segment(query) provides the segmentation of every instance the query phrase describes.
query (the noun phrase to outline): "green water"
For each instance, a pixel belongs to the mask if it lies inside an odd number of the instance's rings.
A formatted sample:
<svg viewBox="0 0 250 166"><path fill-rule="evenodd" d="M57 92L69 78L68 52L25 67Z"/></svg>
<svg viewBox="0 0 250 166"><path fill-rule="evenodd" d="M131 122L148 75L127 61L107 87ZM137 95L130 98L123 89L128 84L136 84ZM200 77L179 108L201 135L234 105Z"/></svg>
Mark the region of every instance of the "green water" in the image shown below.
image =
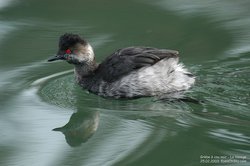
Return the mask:
<svg viewBox="0 0 250 166"><path fill-rule="evenodd" d="M250 97L250 12L250 1L220 0L216 1L180 0L161 0L149 1L145 0L107 1L87 0L83 1L77 0L72 1L60 0L51 1L47 0L1 0L0 5L0 135L0 166L107 166L111 165L148 166L234 165L250 166L250 111L249 107ZM117 49L128 46L140 45L179 50L181 60L197 77L196 85L185 95L202 101L200 104L181 102L158 101L152 98L143 98L135 100L119 100L105 99L86 92L75 84L71 65L61 62L49 64L45 60L57 51L58 36L66 32L77 33L85 37L94 47L97 61L100 61Z"/></svg>

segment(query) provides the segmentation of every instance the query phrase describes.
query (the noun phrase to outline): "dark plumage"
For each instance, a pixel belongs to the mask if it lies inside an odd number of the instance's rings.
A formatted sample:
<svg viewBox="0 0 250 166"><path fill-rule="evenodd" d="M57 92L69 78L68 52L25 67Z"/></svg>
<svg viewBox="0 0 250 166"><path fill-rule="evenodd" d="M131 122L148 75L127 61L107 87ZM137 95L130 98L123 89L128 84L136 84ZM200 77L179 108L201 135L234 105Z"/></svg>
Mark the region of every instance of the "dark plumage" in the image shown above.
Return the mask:
<svg viewBox="0 0 250 166"><path fill-rule="evenodd" d="M59 46L60 50L64 50L64 51L73 46L77 44L78 43L85 45L88 43L78 35L74 34L67 33L63 35L62 35L59 40Z"/></svg>
<svg viewBox="0 0 250 166"><path fill-rule="evenodd" d="M178 53L179 52L170 50L153 48L149 47L130 47L126 48L120 49L108 57L101 63L96 71L97 74L104 80L108 82L112 82L128 74L133 71L137 70L141 68L154 65L156 63L161 60L165 58L178 58Z"/></svg>

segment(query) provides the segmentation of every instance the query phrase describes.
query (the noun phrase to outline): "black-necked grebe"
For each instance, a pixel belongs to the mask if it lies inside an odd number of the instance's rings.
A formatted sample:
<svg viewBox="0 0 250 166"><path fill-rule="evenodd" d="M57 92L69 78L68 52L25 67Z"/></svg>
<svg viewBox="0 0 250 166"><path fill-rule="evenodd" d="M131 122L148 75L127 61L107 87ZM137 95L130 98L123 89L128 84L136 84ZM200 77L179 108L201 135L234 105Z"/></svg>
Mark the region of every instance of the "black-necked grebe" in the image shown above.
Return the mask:
<svg viewBox="0 0 250 166"><path fill-rule="evenodd" d="M91 45L79 36L75 34L66 33L59 38L59 49L57 55L49 59L48 61L61 60L65 60L69 63L75 65L75 70L76 80L79 85L91 92L104 97L125 98L135 98L149 96L160 96L167 95L168 97L175 93L189 89L195 83L195 78L191 73L187 71L182 64L178 63L179 58L178 55L178 51L148 47L129 47L118 50L106 58L102 63L98 64L96 63L94 53Z"/></svg>

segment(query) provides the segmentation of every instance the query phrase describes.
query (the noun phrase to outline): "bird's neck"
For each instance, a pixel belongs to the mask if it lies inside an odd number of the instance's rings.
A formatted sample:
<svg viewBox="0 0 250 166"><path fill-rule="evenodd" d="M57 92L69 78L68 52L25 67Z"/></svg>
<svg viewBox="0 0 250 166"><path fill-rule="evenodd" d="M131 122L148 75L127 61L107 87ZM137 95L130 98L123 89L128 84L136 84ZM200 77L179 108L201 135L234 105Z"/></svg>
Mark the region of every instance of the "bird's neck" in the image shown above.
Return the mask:
<svg viewBox="0 0 250 166"><path fill-rule="evenodd" d="M75 72L76 80L79 84L80 83L86 79L92 76L92 74L93 76L96 69L97 69L98 65L95 61L94 59L93 61L85 62L87 63L79 64L75 65Z"/></svg>

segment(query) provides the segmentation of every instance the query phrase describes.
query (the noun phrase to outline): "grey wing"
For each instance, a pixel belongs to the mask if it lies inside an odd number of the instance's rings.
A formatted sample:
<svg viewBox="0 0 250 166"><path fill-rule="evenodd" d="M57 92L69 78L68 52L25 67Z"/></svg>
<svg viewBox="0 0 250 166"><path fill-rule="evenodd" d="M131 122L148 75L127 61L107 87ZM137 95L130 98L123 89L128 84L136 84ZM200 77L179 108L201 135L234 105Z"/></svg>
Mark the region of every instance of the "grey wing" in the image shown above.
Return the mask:
<svg viewBox="0 0 250 166"><path fill-rule="evenodd" d="M164 49L160 49L149 47L129 47L122 49L118 50L114 53L105 59L103 63L100 64L98 69L99 77L102 77L102 79L108 82L112 82L120 78L121 77L126 75L133 71L134 71L143 67L149 66L153 65L159 61L166 58L178 58L178 51Z"/></svg>

